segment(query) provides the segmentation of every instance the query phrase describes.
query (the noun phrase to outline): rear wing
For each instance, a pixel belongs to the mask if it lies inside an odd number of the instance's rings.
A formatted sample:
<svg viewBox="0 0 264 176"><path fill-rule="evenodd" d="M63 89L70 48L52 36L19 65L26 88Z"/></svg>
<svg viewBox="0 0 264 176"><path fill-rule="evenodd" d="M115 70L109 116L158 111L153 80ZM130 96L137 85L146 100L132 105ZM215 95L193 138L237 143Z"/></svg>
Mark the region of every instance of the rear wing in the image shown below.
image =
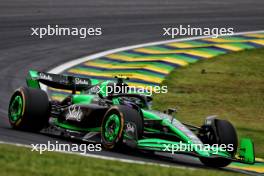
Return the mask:
<svg viewBox="0 0 264 176"><path fill-rule="evenodd" d="M72 93L75 94L77 90L78 91L82 91L87 89L92 86L92 82L90 79L72 76L56 74L54 74L43 72L39 72L34 70L30 70L26 79L26 80L28 87L37 88L41 89L40 88L40 83L41 83L49 87L60 89L68 90L72 90Z"/></svg>

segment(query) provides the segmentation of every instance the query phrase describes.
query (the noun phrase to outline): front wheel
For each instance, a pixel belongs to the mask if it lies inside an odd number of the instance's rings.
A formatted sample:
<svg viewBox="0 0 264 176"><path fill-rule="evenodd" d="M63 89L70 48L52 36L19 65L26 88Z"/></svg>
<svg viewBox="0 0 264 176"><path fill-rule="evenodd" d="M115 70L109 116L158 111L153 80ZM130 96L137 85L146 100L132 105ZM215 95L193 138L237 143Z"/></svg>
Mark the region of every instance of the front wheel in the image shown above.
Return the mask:
<svg viewBox="0 0 264 176"><path fill-rule="evenodd" d="M204 139L203 142L209 144L220 144L218 145L224 144L227 146L231 146L232 144L232 150L227 151L231 156L232 157L236 154L238 142L236 131L232 124L228 121L226 120L214 119L210 119L210 126L206 126L209 130L207 132L209 137ZM230 164L231 160L227 158L205 158L201 157L200 160L202 163L208 166L215 167L224 167Z"/></svg>
<svg viewBox="0 0 264 176"><path fill-rule="evenodd" d="M143 119L138 111L129 107L121 105L117 106L114 106L109 109L104 116L101 128L101 138L103 146L107 149L110 149L117 148L122 144L124 129L125 129L125 125L129 123L133 123L135 126L137 138L142 136L143 132Z"/></svg>

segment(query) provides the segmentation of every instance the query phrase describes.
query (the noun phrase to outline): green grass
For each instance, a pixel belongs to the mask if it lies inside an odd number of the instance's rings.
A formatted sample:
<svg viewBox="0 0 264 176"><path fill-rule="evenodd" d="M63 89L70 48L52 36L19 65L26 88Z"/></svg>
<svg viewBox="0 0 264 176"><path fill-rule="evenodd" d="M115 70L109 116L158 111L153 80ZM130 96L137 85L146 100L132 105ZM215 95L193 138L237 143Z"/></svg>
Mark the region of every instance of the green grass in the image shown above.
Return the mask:
<svg viewBox="0 0 264 176"><path fill-rule="evenodd" d="M236 128L240 137L249 137L254 140L257 157L264 157L264 49L257 49L253 50L248 50L216 57L210 60L205 60L187 67L174 70L162 84L168 86L168 94L158 94L154 96L154 108L156 109L163 110L169 107L179 107L178 118L182 121L192 123L197 125L201 125L205 117L209 115L219 115L221 118L230 120ZM204 70L205 74L202 74L202 70Z"/></svg>
<svg viewBox="0 0 264 176"><path fill-rule="evenodd" d="M198 171L200 175L205 176L212 175L216 176L233 175L239 175L234 173L222 171L213 170L197 169L186 169L172 168L157 166L126 163L121 163L123 162L105 160L86 157L76 155L72 155L53 152L47 152L41 155L36 152L31 152L29 148L22 148L14 146L6 145L0 145L0 171L2 176L47 176L51 175L74 176L84 176L82 175L91 176L152 176L182 176L197 175Z"/></svg>

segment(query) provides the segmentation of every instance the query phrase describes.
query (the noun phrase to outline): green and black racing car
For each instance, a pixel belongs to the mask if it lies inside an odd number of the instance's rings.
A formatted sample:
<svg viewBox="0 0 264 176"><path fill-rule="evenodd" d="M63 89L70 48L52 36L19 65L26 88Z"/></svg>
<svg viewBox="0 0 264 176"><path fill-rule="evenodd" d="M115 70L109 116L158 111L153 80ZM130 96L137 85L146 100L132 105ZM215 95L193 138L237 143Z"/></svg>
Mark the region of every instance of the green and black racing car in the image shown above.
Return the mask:
<svg viewBox="0 0 264 176"><path fill-rule="evenodd" d="M106 91L112 86L118 86L126 89L128 86L123 79L119 77L115 80L101 81L94 79L64 75L46 73L30 70L26 79L27 83L27 87L21 87L16 90L11 97L8 111L9 121L11 125L14 129L45 133L78 139L89 142L101 143L105 149L112 150L120 147L124 147L153 152L165 152L172 155L179 153L196 156L206 165L214 167L222 167L226 166L235 160L246 163L254 163L255 159L253 142L247 138L242 138L238 147L238 139L235 128L229 121L219 119L213 116L206 117L204 125L198 127L178 121L176 115L175 110L171 108L163 112L156 111L151 109L151 104L152 98L148 95L125 91L114 93ZM61 101L51 100L46 91L42 90L43 85L58 89L70 90L72 93Z"/></svg>

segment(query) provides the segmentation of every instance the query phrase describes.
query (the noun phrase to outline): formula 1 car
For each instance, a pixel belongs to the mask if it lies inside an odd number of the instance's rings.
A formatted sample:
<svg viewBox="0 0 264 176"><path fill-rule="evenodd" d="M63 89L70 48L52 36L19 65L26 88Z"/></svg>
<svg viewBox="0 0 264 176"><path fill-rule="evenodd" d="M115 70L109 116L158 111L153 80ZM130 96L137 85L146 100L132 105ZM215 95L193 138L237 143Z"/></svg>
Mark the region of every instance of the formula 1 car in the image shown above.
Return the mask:
<svg viewBox="0 0 264 176"><path fill-rule="evenodd" d="M102 144L104 148L111 150L121 147L128 147L145 151L164 152L172 154L181 153L196 156L207 166L218 167L222 167L226 166L235 160L246 163L254 163L255 159L253 142L247 138L241 139L239 148L237 135L234 127L228 120L221 120L213 116L206 117L204 124L199 127L179 122L176 117L175 109L171 108L163 112L156 111L151 109L151 104L152 98L148 95L136 93L132 91L125 91L129 87L122 77L118 77L114 80L102 81L80 77L47 73L30 70L26 79L27 83L27 87L21 87L14 92L10 100L8 113L10 124L14 129L45 133L78 139L89 142L98 142ZM63 89L71 92L68 96L61 101L50 99L46 91L42 90L43 85L56 89ZM112 92L114 86L121 88L122 92Z"/></svg>

